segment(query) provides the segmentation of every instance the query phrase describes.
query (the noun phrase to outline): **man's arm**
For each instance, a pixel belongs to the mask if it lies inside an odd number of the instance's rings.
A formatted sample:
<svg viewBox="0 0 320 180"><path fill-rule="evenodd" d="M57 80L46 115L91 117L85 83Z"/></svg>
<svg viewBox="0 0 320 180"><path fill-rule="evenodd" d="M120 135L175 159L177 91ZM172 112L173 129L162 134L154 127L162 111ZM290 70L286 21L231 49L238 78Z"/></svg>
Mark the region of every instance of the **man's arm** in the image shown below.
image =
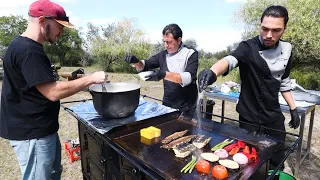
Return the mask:
<svg viewBox="0 0 320 180"><path fill-rule="evenodd" d="M35 86L37 88L39 92L51 101L57 101L61 99L65 98L74 94L81 91L82 90L92 84L95 84L104 83L105 79L105 73L102 71L95 73L91 75L85 76L81 78L72 81L54 82L42 83Z"/></svg>
<svg viewBox="0 0 320 180"><path fill-rule="evenodd" d="M165 78L163 78L169 81L177 83L182 84L182 79L180 73L170 72L166 72Z"/></svg>
<svg viewBox="0 0 320 180"><path fill-rule="evenodd" d="M282 94L282 95L285 100L290 108L290 110L294 110L296 107L295 102L294 104L294 100L292 96L291 91L284 91L280 93Z"/></svg>
<svg viewBox="0 0 320 180"><path fill-rule="evenodd" d="M139 72L143 70L144 68L144 64L140 59L139 62L135 64L134 65L137 71L139 71Z"/></svg>
<svg viewBox="0 0 320 180"><path fill-rule="evenodd" d="M212 66L210 69L217 75L215 76L219 76L223 74L228 71L229 66L229 62L224 58L223 58L213 65Z"/></svg>

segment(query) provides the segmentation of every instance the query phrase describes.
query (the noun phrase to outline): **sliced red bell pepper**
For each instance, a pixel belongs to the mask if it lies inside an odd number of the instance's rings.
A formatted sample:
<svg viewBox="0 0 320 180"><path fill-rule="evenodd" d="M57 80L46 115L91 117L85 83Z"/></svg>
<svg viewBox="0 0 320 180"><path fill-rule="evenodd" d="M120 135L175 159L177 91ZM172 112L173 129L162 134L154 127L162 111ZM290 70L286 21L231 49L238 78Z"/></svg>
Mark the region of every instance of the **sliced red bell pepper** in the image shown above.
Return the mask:
<svg viewBox="0 0 320 180"><path fill-rule="evenodd" d="M240 147L237 146L233 148L229 153L229 155L233 155L237 153L238 153L238 152L240 148Z"/></svg>
<svg viewBox="0 0 320 180"><path fill-rule="evenodd" d="M257 152L255 148L253 147L252 146L251 153L252 154L257 154Z"/></svg>
<svg viewBox="0 0 320 180"><path fill-rule="evenodd" d="M239 148L245 148L246 144L240 140L238 140L237 145Z"/></svg>
<svg viewBox="0 0 320 180"><path fill-rule="evenodd" d="M235 143L230 145L229 145L223 148L228 152L231 151L233 148L237 146L237 143Z"/></svg>
<svg viewBox="0 0 320 180"><path fill-rule="evenodd" d="M243 150L244 153L246 153L250 154L250 151L249 146L246 145L244 149Z"/></svg>
<svg viewBox="0 0 320 180"><path fill-rule="evenodd" d="M258 158L257 154L251 154L243 152L241 152L245 155L246 155L250 163L251 162L255 162Z"/></svg>

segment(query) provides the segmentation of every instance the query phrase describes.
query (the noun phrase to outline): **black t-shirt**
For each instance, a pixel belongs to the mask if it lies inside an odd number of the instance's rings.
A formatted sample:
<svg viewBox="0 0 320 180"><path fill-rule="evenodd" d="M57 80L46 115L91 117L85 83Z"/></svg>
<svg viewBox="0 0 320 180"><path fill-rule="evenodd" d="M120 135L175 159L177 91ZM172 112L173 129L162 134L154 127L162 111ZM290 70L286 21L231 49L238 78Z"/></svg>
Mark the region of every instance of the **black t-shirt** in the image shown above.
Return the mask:
<svg viewBox="0 0 320 180"><path fill-rule="evenodd" d="M7 139L14 140L23 140L39 138L55 133L59 129L58 118L60 101L53 102L49 100L39 92L35 86L42 83L50 82L54 82L55 79L49 58L45 54L43 46L37 42L25 37L19 36L12 41L7 50L3 60L3 64L4 74L2 87L1 102L0 136Z"/></svg>

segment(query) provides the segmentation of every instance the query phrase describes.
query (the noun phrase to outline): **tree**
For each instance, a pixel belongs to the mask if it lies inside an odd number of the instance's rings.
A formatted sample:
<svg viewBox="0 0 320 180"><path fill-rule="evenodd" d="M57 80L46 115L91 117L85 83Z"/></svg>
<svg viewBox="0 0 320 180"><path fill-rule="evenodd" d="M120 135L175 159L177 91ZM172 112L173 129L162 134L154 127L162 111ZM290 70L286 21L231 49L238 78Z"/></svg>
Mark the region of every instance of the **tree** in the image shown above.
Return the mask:
<svg viewBox="0 0 320 180"><path fill-rule="evenodd" d="M64 28L64 34L60 37L57 40L54 44L45 44L44 47L45 51L52 62L57 62L62 66L73 66L78 65L78 64L82 57L85 53L83 49L82 48L83 41L80 35L78 30L74 29L72 29Z"/></svg>
<svg viewBox="0 0 320 180"><path fill-rule="evenodd" d="M184 43L187 47L195 49L197 49L198 46L195 39L188 39L184 41Z"/></svg>
<svg viewBox="0 0 320 180"><path fill-rule="evenodd" d="M87 38L89 42L90 46L89 45L90 52L95 62L102 66L104 70L109 71L115 71L113 70L121 71L132 72L133 68L124 63L123 59L125 55L130 55L134 54L140 59L144 59L149 57L151 53L152 49L151 44L145 40L144 33L140 29L136 27L133 20L128 19L124 19L119 22L100 27L96 27L91 24L88 24L88 29Z"/></svg>
<svg viewBox="0 0 320 180"><path fill-rule="evenodd" d="M245 25L245 32L243 35L243 39L247 39L256 35L259 33L260 18L263 12L268 6L273 4L277 4L285 6L288 10L289 14L289 20L286 31L282 39L289 41L293 44L293 67L298 68L298 67L307 68L315 70L320 70L320 64L319 62L320 58L320 24L320 7L320 0L262 0L258 1L254 0L248 0L239 10L235 15L241 20L237 22L243 22Z"/></svg>
<svg viewBox="0 0 320 180"><path fill-rule="evenodd" d="M4 16L0 17L0 56L3 56L5 51L9 45L12 40L17 36L23 33L27 26L27 20L25 19L21 16L16 16L10 15L12 16Z"/></svg>

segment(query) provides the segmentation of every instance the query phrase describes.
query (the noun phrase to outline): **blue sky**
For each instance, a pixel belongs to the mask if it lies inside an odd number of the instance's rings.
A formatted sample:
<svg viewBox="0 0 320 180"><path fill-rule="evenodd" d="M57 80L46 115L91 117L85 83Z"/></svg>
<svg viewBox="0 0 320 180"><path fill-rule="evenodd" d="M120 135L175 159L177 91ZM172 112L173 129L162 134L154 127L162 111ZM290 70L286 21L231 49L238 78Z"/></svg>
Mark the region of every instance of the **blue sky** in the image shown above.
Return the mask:
<svg viewBox="0 0 320 180"><path fill-rule="evenodd" d="M240 40L243 31L240 25L235 23L233 19L235 11L242 5L244 0L201 0L197 1L185 0L176 0L172 1L164 0L159 1L141 0L55 0L51 0L64 7L72 23L78 27L82 27L84 32L86 31L86 22L92 22L95 26L115 22L125 18L135 19L137 26L145 32L148 39L152 42L161 41L162 36L161 31L167 24L176 23L182 28L183 34L183 39L187 39L192 38L196 40L199 47L207 51L215 52L223 49L228 45ZM0 3L0 16L13 14L14 15L22 15L27 17L28 7L35 0L8 0Z"/></svg>

